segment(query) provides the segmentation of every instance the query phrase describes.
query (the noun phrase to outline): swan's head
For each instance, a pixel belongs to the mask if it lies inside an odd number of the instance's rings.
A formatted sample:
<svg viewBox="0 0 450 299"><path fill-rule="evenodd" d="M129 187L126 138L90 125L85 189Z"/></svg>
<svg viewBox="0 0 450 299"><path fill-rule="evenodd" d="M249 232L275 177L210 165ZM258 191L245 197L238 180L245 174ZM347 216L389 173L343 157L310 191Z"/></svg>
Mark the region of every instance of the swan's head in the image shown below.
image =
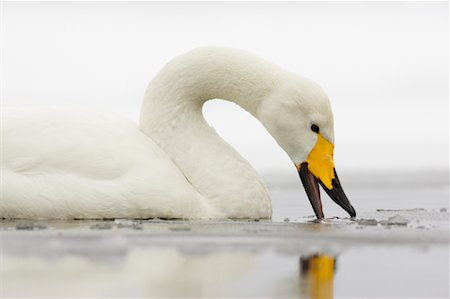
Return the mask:
<svg viewBox="0 0 450 299"><path fill-rule="evenodd" d="M346 196L341 186L334 167L333 155L334 147L334 137L333 116L328 97L320 87L312 81L300 77L289 76L274 93L264 99L258 110L258 117L277 142L286 152L294 163L299 173L309 199L316 215L319 219L324 217L320 196L319 183L333 200L349 213L352 217L356 216L355 211Z"/></svg>

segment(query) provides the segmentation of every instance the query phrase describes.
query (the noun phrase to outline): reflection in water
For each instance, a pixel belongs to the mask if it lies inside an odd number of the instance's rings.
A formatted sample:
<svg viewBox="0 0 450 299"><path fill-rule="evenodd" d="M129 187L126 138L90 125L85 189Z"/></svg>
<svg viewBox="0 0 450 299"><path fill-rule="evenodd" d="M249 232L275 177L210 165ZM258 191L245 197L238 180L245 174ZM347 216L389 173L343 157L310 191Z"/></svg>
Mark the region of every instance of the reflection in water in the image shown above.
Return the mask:
<svg viewBox="0 0 450 299"><path fill-rule="evenodd" d="M22 297L61 298L66 297L141 298L291 298L374 297L378 298L411 297L429 298L433 297L448 298L449 267L448 235L440 244L435 242L424 249L424 240L417 242L407 241L395 246L386 242L396 236L410 240L400 233L395 232L379 242L387 246L356 246L361 242L349 239L349 249L333 244L338 238L331 238L325 242L320 238L316 239L295 240L254 238L212 238L208 236L159 238L150 233L142 234L131 234L126 237L108 233L103 239L95 235L83 235L77 230L67 236L47 237L39 232L17 234L8 232L0 233L0 298ZM336 261L335 254L339 254L339 275L335 275ZM424 273L433 278L424 280ZM362 268L371 270L361 272ZM318 252L327 253L311 255Z"/></svg>
<svg viewBox="0 0 450 299"><path fill-rule="evenodd" d="M3 295L12 296L21 296L58 297L62 296L97 297L153 297L157 298L166 297L174 298L199 297L214 297L226 293L226 289L251 271L254 266L255 255L250 252L220 252L212 254L186 254L174 249L148 249L146 250L132 250L125 257L114 262L102 261L101 257L97 259L92 259L80 256L65 256L54 259L49 259L37 257L5 257L3 265Z"/></svg>
<svg viewBox="0 0 450 299"><path fill-rule="evenodd" d="M335 257L329 255L319 254L316 254L305 257L300 257L301 278L300 282L306 293L308 298L313 299L326 299L333 298L333 284L335 268Z"/></svg>
<svg viewBox="0 0 450 299"><path fill-rule="evenodd" d="M123 256L96 256L95 258L83 255L64 254L60 256L4 256L0 271L3 284L3 296L76 297L101 297L192 298L232 297L303 298L333 298L333 289L334 257L325 255L312 255L300 258L300 278L299 273L298 255L283 255L272 251L256 250L232 250L205 252L178 250L174 248L147 248L130 250Z"/></svg>

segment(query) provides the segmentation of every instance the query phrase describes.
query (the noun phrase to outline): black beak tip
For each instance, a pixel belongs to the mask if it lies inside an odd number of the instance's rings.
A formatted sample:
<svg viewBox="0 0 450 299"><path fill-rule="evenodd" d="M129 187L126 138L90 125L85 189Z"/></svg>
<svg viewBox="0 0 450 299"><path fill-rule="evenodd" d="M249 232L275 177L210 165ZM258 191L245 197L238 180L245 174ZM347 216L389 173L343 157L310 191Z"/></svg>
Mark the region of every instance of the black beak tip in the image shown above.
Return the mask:
<svg viewBox="0 0 450 299"><path fill-rule="evenodd" d="M328 189L320 180L320 183L323 188L333 201L343 208L350 216L351 218L356 217L356 212L355 210L348 199L343 190L336 173L335 174L336 178L331 181L333 185L332 189Z"/></svg>
<svg viewBox="0 0 450 299"><path fill-rule="evenodd" d="M324 218L324 214L322 208L322 204L320 196L319 183L333 201L343 208L352 218L356 217L356 212L344 192L340 183L339 179L335 170L334 171L335 178L332 179L332 185L331 189L324 185L322 181L314 176L308 169L308 163L301 163L300 169L298 169L300 177L308 197L315 213L318 221Z"/></svg>
<svg viewBox="0 0 450 299"><path fill-rule="evenodd" d="M352 218L355 218L356 216L356 212L354 208L352 207L354 206L351 206L349 211L348 212Z"/></svg>

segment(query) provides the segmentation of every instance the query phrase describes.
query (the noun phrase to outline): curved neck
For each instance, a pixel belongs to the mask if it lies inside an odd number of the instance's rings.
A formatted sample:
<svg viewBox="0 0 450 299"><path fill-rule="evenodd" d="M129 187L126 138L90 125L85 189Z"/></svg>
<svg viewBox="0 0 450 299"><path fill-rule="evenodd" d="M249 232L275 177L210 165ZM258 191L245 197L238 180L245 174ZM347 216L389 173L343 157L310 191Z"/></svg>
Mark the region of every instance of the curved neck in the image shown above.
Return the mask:
<svg viewBox="0 0 450 299"><path fill-rule="evenodd" d="M202 105L208 100L217 98L234 102L256 117L260 103L279 86L282 70L278 67L250 54L236 50L217 48L201 48L183 55L169 62L152 81L147 89L141 112L140 125L142 131L152 138L174 161L196 189L216 207L225 211L227 217L239 218L239 213L243 212L241 207L230 207L226 200L240 201L261 201L260 208L255 208L255 218L270 218L271 210L266 188L251 166L208 125L202 114Z"/></svg>

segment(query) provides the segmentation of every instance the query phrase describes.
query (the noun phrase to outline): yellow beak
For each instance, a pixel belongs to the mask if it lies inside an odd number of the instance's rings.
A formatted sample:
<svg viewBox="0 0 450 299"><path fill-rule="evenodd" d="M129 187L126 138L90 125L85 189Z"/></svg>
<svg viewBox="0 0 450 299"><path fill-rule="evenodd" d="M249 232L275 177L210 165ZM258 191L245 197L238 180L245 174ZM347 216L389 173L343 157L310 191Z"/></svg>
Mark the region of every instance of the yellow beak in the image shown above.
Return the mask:
<svg viewBox="0 0 450 299"><path fill-rule="evenodd" d="M316 144L310 153L306 161L308 163L308 167L309 171L325 185L328 189L332 189L332 181L335 177L334 172L334 160L333 162L334 145L327 140L318 132L318 138Z"/></svg>
<svg viewBox="0 0 450 299"><path fill-rule="evenodd" d="M320 196L319 182L333 201L334 201L350 214L351 217L355 217L356 213L344 192L336 173L333 159L334 145L327 140L319 133L317 135L317 141L314 147L309 154L306 161L296 166L305 189L314 211L318 219L324 218Z"/></svg>

